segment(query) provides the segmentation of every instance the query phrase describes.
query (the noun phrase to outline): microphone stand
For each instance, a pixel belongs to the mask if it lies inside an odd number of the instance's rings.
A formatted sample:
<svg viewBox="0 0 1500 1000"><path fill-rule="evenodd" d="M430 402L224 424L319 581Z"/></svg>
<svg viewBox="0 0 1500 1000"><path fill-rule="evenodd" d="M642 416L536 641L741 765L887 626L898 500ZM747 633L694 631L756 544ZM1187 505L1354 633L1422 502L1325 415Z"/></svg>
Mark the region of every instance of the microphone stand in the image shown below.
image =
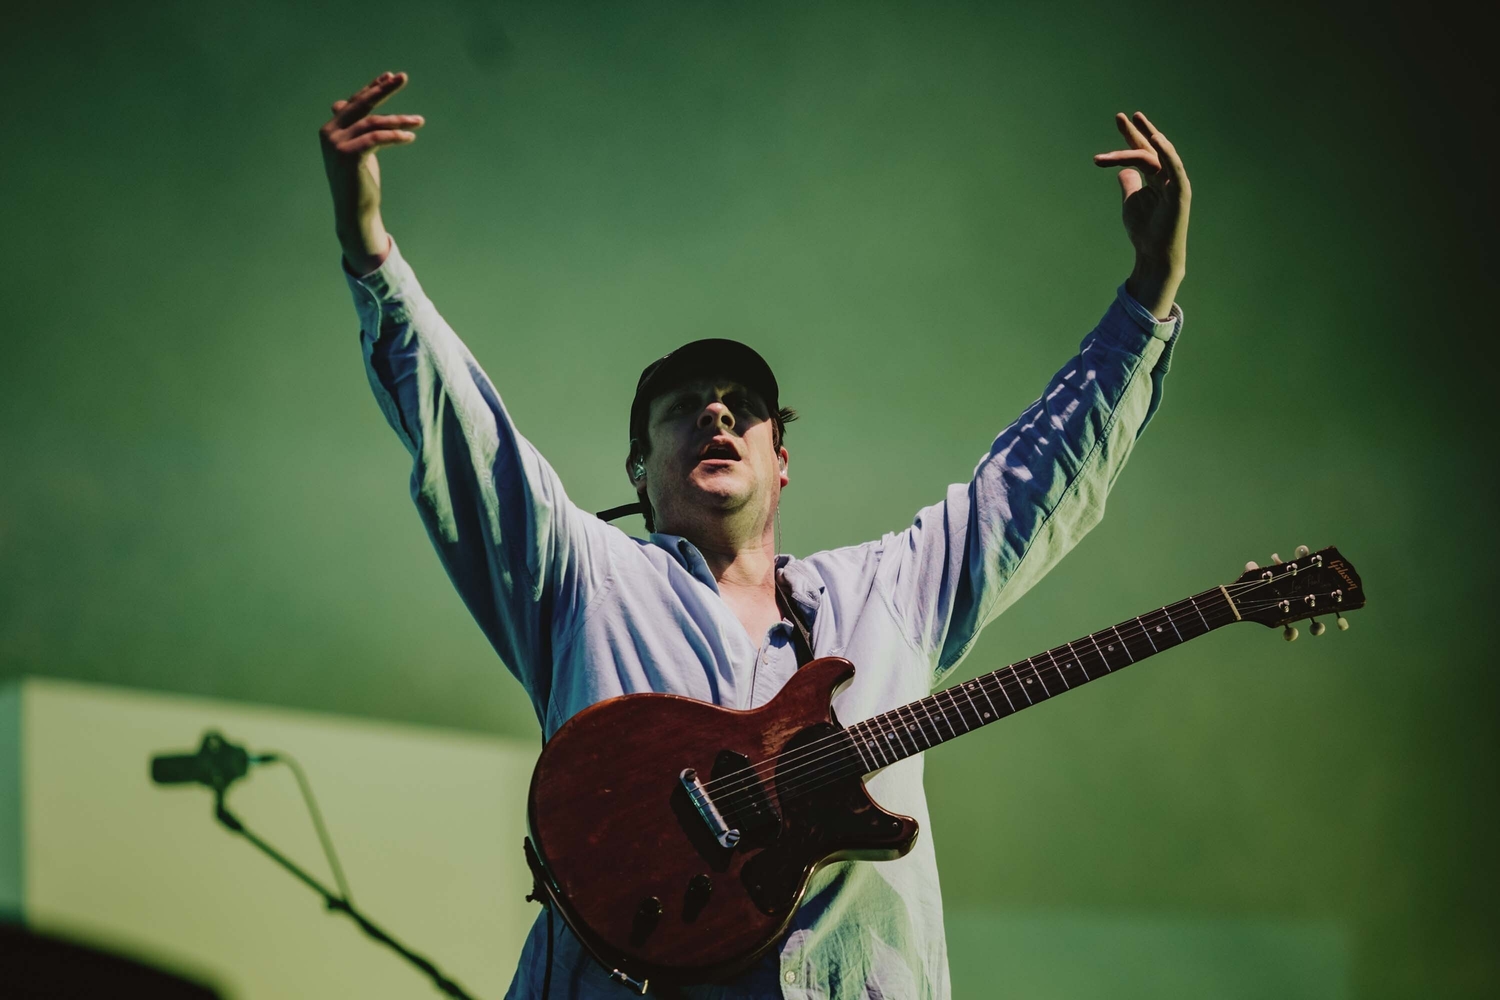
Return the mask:
<svg viewBox="0 0 1500 1000"><path fill-rule="evenodd" d="M224 804L224 788L215 787L215 818L230 831L243 837L322 897L328 910L345 913L371 938L389 947L430 977L439 989L457 1000L475 1000L457 984L445 977L428 959L411 951L359 912L350 901L337 895L245 826Z"/></svg>

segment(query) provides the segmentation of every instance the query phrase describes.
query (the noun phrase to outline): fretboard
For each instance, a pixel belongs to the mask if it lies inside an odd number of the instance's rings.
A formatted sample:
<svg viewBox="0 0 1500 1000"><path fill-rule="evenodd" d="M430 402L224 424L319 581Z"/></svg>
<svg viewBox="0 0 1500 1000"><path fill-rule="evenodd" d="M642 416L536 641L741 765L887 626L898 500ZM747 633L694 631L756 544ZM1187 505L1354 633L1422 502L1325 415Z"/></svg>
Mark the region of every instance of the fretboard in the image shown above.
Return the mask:
<svg viewBox="0 0 1500 1000"><path fill-rule="evenodd" d="M1239 619L1235 609L1223 588L1215 588L938 692L924 698L846 728L867 774L1110 674L1150 656ZM856 766L852 759L845 757L849 770Z"/></svg>

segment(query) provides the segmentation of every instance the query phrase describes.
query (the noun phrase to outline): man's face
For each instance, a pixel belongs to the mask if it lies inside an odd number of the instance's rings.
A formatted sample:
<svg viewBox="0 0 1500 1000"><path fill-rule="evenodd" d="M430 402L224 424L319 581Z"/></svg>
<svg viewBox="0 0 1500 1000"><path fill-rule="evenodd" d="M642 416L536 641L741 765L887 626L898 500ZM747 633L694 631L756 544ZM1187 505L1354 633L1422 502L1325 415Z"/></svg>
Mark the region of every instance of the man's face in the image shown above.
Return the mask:
<svg viewBox="0 0 1500 1000"><path fill-rule="evenodd" d="M648 420L649 452L645 460L647 491L656 515L658 530L670 531L673 524L690 524L706 511L726 513L761 510L769 517L781 487L786 486L786 450L774 445L774 424L761 397L732 379L703 377L680 385L651 401Z"/></svg>

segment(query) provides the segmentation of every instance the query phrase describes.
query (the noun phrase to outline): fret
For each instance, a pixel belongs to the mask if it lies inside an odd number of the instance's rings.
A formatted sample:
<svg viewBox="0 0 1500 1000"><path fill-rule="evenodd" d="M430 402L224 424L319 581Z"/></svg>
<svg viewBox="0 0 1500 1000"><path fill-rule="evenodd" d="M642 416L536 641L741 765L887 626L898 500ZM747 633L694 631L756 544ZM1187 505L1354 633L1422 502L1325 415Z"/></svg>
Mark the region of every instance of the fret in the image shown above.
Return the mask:
<svg viewBox="0 0 1500 1000"><path fill-rule="evenodd" d="M1171 615L1167 608L1164 605L1161 610L1164 616L1172 627L1179 644L1184 640Z"/></svg>
<svg viewBox="0 0 1500 1000"><path fill-rule="evenodd" d="M1195 598L1189 598L1188 600L1193 609L1205 626L1205 634L1212 629L1199 607Z"/></svg>
<svg viewBox="0 0 1500 1000"><path fill-rule="evenodd" d="M1004 697L1010 709L1010 715L1018 711L1006 688L1004 683L1003 672L1006 668L1001 668L1003 669L992 672L991 676L996 679L997 686L1000 692Z"/></svg>
<svg viewBox="0 0 1500 1000"><path fill-rule="evenodd" d="M934 741L933 736L937 734L936 726L927 703L927 699L921 699L910 704L920 708L927 721L923 723L919 718L917 722L919 732L926 738L929 748L942 740L940 738ZM931 726L931 733L928 732L928 726ZM913 711L914 718L916 713Z"/></svg>
<svg viewBox="0 0 1500 1000"><path fill-rule="evenodd" d="M885 730L885 716L881 715L868 720L861 724L864 728L867 739L867 744L865 748L874 747L870 751L878 760L877 769L900 759L894 753L889 745L888 734Z"/></svg>
<svg viewBox="0 0 1500 1000"><path fill-rule="evenodd" d="M914 739L920 739L926 742L928 748L934 745L921 716L918 715L917 709L922 707L920 700L907 706L911 721L909 731L914 733ZM922 715L926 715L925 708Z"/></svg>
<svg viewBox="0 0 1500 1000"><path fill-rule="evenodd" d="M921 752L921 748L904 733L904 726L901 716L901 710L897 708L879 717L887 731L894 734L897 740L895 749L900 759Z"/></svg>
<svg viewBox="0 0 1500 1000"><path fill-rule="evenodd" d="M1087 637L1093 645L1096 653L1104 664L1107 673L1112 672L1113 669L1103 650L1100 646L1097 639L1098 633L1094 633Z"/></svg>
<svg viewBox="0 0 1500 1000"><path fill-rule="evenodd" d="M1120 634L1118 626L1113 626L1110 630L1114 633L1115 639L1115 643L1108 646L1111 651L1117 646L1124 652L1130 664L1135 663L1135 658L1130 654L1129 650Z"/></svg>
<svg viewBox="0 0 1500 1000"><path fill-rule="evenodd" d="M1072 642L1065 643L1065 645L1070 655L1080 671L1083 673L1085 683L1094 679L1088 672L1081 656L1074 650Z"/></svg>
<svg viewBox="0 0 1500 1000"><path fill-rule="evenodd" d="M972 680L960 685L960 687L973 712L976 721L975 726L982 725L989 719L981 710L974 701L972 695L972 690L977 682Z"/></svg>
<svg viewBox="0 0 1500 1000"><path fill-rule="evenodd" d="M1138 615L1135 620L1140 626L1147 640L1151 645L1153 653L1159 651L1155 643L1152 639L1148 629L1144 624L1141 618Z"/></svg>
<svg viewBox="0 0 1500 1000"><path fill-rule="evenodd" d="M982 723L980 715L967 689L967 685L959 685L948 689L950 700L954 703L967 732L971 731ZM968 712L963 708L966 701L968 708ZM963 695L964 701L959 701L959 695Z"/></svg>
<svg viewBox="0 0 1500 1000"><path fill-rule="evenodd" d="M857 731L865 727L865 723L861 722L847 727L847 732L851 737L860 756L862 764L873 770L874 766L871 759L871 753L861 744L865 737L858 735Z"/></svg>
<svg viewBox="0 0 1500 1000"><path fill-rule="evenodd" d="M976 678L974 682L978 687L986 702L990 706L991 713L985 716L985 721L993 721L1001 716L1000 715L988 693L982 679Z"/></svg>
<svg viewBox="0 0 1500 1000"><path fill-rule="evenodd" d="M1057 659L1052 650L1049 650L1046 654L1052 663L1054 670L1062 681L1064 686L1064 690L1071 690L1071 684L1068 682L1064 668L1059 666Z"/></svg>
<svg viewBox="0 0 1500 1000"><path fill-rule="evenodd" d="M955 737L959 735L947 709L942 706L942 690L931 696L931 701L940 714L943 722L947 724L951 734Z"/></svg>
<svg viewBox="0 0 1500 1000"><path fill-rule="evenodd" d="M1030 666L1032 673L1032 678L1036 681L1040 683L1044 698L1050 698L1053 693L1041 674L1036 662L1036 656L1026 658L1025 662Z"/></svg>
<svg viewBox="0 0 1500 1000"><path fill-rule="evenodd" d="M876 720L868 720L861 724L862 730L861 739L863 743L860 748L862 753L875 759L874 770L891 762L881 750L878 727L870 725Z"/></svg>
<svg viewBox="0 0 1500 1000"><path fill-rule="evenodd" d="M1155 645L1145 633L1144 627L1137 619L1116 627L1117 634L1119 634L1133 662L1137 662L1153 655L1157 650Z"/></svg>
<svg viewBox="0 0 1500 1000"><path fill-rule="evenodd" d="M942 697L945 691L939 691L932 696L933 701L942 714L943 720L947 723L951 733L958 735L957 730L953 722L951 710L956 711L956 706L953 702L952 694L949 692L949 708L942 707ZM972 728L966 726L965 732ZM962 721L961 711L959 721Z"/></svg>
<svg viewBox="0 0 1500 1000"><path fill-rule="evenodd" d="M889 713L877 717L876 721L879 722L884 754L894 761L898 761L910 755L906 750L900 739L899 733L892 726Z"/></svg>
<svg viewBox="0 0 1500 1000"><path fill-rule="evenodd" d="M909 706L904 706L895 711L895 729L901 734L903 739L910 742L911 746L909 754L921 753L922 749L915 735L912 725L902 713L910 711Z"/></svg>
<svg viewBox="0 0 1500 1000"><path fill-rule="evenodd" d="M1035 700L1031 696L1026 680L1022 677L1017 668L1028 661L1020 661L1019 663L1011 666L1010 671L1011 675L1016 678L1020 692L1027 700L1028 706L1035 704Z"/></svg>
<svg viewBox="0 0 1500 1000"><path fill-rule="evenodd" d="M923 750L935 745L924 721L927 716L921 700L907 704L906 709L909 715L908 731L914 741L925 745Z"/></svg>

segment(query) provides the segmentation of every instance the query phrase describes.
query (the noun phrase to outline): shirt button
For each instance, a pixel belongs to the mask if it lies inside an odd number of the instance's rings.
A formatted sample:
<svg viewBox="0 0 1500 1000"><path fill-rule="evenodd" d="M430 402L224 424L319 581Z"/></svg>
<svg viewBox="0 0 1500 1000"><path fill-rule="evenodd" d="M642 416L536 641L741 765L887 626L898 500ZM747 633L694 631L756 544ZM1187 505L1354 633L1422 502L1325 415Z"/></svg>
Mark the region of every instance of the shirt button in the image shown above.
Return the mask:
<svg viewBox="0 0 1500 1000"><path fill-rule="evenodd" d="M795 983L797 979L797 972L789 970L784 975L785 982L789 984Z"/></svg>

